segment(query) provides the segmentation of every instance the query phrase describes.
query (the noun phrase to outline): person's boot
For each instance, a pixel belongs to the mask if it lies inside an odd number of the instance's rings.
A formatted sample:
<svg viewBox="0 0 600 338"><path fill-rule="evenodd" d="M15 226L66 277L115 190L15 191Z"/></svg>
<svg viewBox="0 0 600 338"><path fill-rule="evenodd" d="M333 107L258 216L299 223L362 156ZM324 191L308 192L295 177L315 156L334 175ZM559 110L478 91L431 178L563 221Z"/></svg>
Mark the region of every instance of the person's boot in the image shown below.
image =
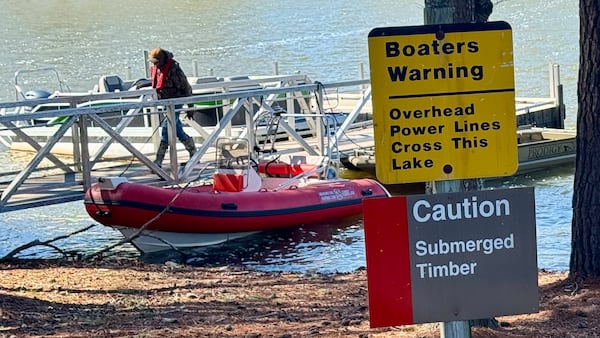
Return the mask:
<svg viewBox="0 0 600 338"><path fill-rule="evenodd" d="M158 148L154 162L158 167L162 167L162 163L164 159L166 152L168 149L168 143L164 142L161 142Z"/></svg>
<svg viewBox="0 0 600 338"><path fill-rule="evenodd" d="M185 148L189 153L190 158L195 154L196 150L195 144L193 138L191 137L189 137L185 140L181 142L184 144Z"/></svg>

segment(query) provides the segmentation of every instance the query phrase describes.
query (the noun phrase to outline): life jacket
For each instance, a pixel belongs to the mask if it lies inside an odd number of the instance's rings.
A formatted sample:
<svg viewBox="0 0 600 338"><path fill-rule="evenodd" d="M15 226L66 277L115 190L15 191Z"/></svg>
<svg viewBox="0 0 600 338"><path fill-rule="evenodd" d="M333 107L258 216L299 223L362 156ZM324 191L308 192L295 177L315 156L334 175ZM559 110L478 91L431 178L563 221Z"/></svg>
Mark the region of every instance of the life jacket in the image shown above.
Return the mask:
<svg viewBox="0 0 600 338"><path fill-rule="evenodd" d="M152 87L158 90L164 89L163 88L165 79L174 61L171 57L166 62L162 69L160 73L158 73L158 68L155 64L151 69L152 81Z"/></svg>

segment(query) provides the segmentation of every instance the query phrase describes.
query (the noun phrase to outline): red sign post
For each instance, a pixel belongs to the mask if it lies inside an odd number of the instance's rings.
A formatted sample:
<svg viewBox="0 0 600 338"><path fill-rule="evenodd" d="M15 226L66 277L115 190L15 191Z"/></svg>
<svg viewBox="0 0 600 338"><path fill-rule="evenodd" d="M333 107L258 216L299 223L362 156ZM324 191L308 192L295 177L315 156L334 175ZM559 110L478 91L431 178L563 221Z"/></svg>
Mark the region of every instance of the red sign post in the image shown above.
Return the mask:
<svg viewBox="0 0 600 338"><path fill-rule="evenodd" d="M368 280L370 319L371 327L395 326L401 324L413 324L409 242L407 220L406 197L394 197L396 198L377 199L363 204L365 231L365 241L368 260ZM367 224L386 224L385 229L378 227L372 231L366 231ZM381 212L381 210L394 210L393 213Z"/></svg>

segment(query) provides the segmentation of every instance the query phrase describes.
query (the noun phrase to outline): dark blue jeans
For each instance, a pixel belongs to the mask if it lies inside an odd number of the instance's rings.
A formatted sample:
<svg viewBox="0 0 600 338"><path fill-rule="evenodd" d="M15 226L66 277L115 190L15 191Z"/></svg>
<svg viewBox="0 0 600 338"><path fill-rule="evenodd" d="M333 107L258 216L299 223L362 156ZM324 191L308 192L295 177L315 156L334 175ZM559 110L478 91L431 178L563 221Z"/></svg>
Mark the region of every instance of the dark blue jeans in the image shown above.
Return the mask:
<svg viewBox="0 0 600 338"><path fill-rule="evenodd" d="M188 139L190 135L188 135L184 132L182 123L180 120L179 116L179 112L178 112L174 115L176 115L176 134L178 139L182 142ZM168 143L168 126L167 119L165 118L162 123L162 133L161 142ZM182 105L178 105L174 107L176 108L174 109L181 109Z"/></svg>

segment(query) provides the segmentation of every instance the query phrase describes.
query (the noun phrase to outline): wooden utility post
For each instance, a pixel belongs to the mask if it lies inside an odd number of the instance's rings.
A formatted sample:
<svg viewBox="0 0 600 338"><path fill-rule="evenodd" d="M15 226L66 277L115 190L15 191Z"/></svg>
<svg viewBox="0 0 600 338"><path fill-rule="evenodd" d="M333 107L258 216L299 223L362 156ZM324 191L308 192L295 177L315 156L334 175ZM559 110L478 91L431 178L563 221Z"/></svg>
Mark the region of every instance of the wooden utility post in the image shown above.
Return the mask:
<svg viewBox="0 0 600 338"><path fill-rule="evenodd" d="M493 5L491 0L425 0L424 19L424 24L444 24L457 23L486 22L492 11ZM429 193L444 192L456 192L482 190L482 179L469 179L467 180L459 180L427 182L427 190ZM452 321L450 322L444 322L440 329L440 336L443 338L462 338L471 337L470 323L467 321Z"/></svg>
<svg viewBox="0 0 600 338"><path fill-rule="evenodd" d="M491 0L425 0L424 19L425 24L461 23L478 22L486 22L492 12L493 4Z"/></svg>

